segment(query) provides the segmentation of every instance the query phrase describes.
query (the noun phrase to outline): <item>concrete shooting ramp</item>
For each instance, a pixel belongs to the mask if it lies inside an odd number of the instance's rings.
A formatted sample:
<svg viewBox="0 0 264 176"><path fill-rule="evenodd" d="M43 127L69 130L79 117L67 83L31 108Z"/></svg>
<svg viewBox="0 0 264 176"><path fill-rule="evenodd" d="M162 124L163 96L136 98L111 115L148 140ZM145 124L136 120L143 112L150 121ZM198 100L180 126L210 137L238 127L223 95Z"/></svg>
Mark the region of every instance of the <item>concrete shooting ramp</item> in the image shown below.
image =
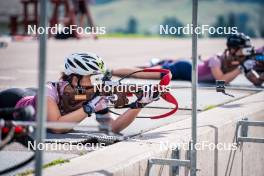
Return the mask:
<svg viewBox="0 0 264 176"><path fill-rule="evenodd" d="M117 176L130 175L138 176L149 175L168 175L174 173L182 175L188 175L188 169L184 168L179 169L174 167L174 171L167 166L150 166L147 160L154 157L166 158L170 158L178 145L178 155L180 159L188 159L187 149L180 144L186 144L190 141L191 129L191 116L183 120L171 123L170 124L147 132L126 141L120 142L108 147L103 150L99 150L71 160L69 163L45 169L43 174L48 175L113 175ZM198 114L198 143L222 144L226 148L218 149L210 149L210 146L202 150L198 150L198 161L197 165L198 171L198 175L248 175L261 176L263 173L263 167L262 162L264 158L263 148L263 144L245 143L238 145L234 145L236 126L237 122L243 118L247 117L251 120L264 120L264 109L263 105L264 101L264 91L250 96L218 107ZM248 131L250 136L263 137L264 129L253 127Z"/></svg>

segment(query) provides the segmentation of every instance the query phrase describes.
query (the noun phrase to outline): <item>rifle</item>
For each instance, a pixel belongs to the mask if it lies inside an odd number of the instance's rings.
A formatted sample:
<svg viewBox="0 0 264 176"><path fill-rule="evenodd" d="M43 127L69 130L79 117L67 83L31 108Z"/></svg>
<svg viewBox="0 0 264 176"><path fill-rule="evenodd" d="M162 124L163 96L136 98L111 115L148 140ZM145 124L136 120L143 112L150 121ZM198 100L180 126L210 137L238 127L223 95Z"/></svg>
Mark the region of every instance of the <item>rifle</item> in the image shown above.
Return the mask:
<svg viewBox="0 0 264 176"><path fill-rule="evenodd" d="M34 139L28 134L33 132L32 128L28 126L27 127L20 125L16 125L13 120L13 119L6 118L6 116L12 115L15 113L17 117L21 117L21 119L32 119L33 114L34 116L34 111L33 107L29 106L21 108L1 108L0 111L0 134L1 132L0 139L0 151L6 147L9 144L13 142L17 142L21 144L26 148L30 148L32 150L34 149L28 145L28 142L34 143ZM35 154L34 154L30 156L30 157L23 161L17 164L3 170L0 170L0 175L6 174L13 171L25 166L31 162L35 159Z"/></svg>
<svg viewBox="0 0 264 176"><path fill-rule="evenodd" d="M246 60L255 60L256 62L256 63L252 70L249 71L246 75L246 76L254 85L259 86L263 83L264 79L264 53L257 53L255 49L253 47L250 51L250 49L246 50L246 48L244 51L246 56Z"/></svg>
<svg viewBox="0 0 264 176"><path fill-rule="evenodd" d="M237 57L232 56L228 56L223 60L222 69L225 72L223 73L229 72L235 69L238 65L232 65L233 60L234 61L236 61L240 64L246 61L247 60L254 60L256 61L256 65L254 66L253 71L254 71L258 74L264 73L264 57L263 53L257 53L255 49L253 47L249 47L247 48L243 48L242 51L243 55L241 56L235 56ZM227 52L226 50L225 53Z"/></svg>
<svg viewBox="0 0 264 176"><path fill-rule="evenodd" d="M254 69L256 72L260 73L264 73L264 55L259 53L252 55L253 59L257 61L255 66Z"/></svg>
<svg viewBox="0 0 264 176"><path fill-rule="evenodd" d="M84 101L88 100L92 97L97 96L105 96L107 100L111 101L113 103L114 107L119 109L122 108L127 108L131 107L132 103L130 103L128 97L135 95L136 97L140 97L147 85L129 84L125 84L121 81L136 73L141 72L159 72L164 74L164 75L158 84L154 86L154 91L156 95L159 94L162 99L171 104L175 106L172 110L164 114L148 117L144 117L147 118L156 119L163 118L169 116L173 114L177 111L178 107L178 103L175 97L170 94L169 90L166 86L169 84L171 79L169 70L163 69L144 69L132 73L127 75L123 77L117 81L112 81L110 71L104 75L102 84L97 85L84 88L77 88L75 92L74 99L78 101ZM113 113L116 114L118 113Z"/></svg>

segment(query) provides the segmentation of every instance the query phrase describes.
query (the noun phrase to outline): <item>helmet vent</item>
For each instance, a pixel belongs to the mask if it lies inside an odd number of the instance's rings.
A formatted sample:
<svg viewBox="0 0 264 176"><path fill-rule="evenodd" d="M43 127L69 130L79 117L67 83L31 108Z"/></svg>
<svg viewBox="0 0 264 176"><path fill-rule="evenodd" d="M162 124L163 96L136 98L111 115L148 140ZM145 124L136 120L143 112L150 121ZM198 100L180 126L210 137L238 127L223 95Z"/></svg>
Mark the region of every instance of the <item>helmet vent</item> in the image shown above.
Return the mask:
<svg viewBox="0 0 264 176"><path fill-rule="evenodd" d="M82 58L84 61L89 62L89 60L85 58Z"/></svg>
<svg viewBox="0 0 264 176"><path fill-rule="evenodd" d="M86 65L94 70L99 70L97 68L92 65L88 63L86 63Z"/></svg>
<svg viewBox="0 0 264 176"><path fill-rule="evenodd" d="M84 59L84 58L96 60L94 57L89 56L85 55L81 55L82 58Z"/></svg>
<svg viewBox="0 0 264 176"><path fill-rule="evenodd" d="M91 62L95 64L99 67L99 64L97 62L93 61Z"/></svg>
<svg viewBox="0 0 264 176"><path fill-rule="evenodd" d="M76 66L70 61L72 60L67 59L67 61L72 67L76 68Z"/></svg>
<svg viewBox="0 0 264 176"><path fill-rule="evenodd" d="M81 63L81 62L76 59L74 59L74 62L83 69L87 71L89 70Z"/></svg>

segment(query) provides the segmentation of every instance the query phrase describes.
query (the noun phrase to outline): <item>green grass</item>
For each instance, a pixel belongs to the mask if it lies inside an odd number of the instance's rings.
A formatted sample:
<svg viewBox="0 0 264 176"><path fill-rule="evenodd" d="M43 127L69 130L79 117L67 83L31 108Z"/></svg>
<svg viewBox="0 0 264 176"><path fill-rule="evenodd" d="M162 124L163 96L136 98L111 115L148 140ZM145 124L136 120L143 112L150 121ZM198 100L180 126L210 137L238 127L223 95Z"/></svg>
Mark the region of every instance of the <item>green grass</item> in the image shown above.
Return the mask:
<svg viewBox="0 0 264 176"><path fill-rule="evenodd" d="M100 38L129 38L133 39L138 38L161 38L161 36L159 35L153 35L137 34L131 34L115 33L108 33L110 34L101 35Z"/></svg>
<svg viewBox="0 0 264 176"><path fill-rule="evenodd" d="M213 109L217 107L217 105L210 105L206 106L203 110L203 111L207 111Z"/></svg>
<svg viewBox="0 0 264 176"><path fill-rule="evenodd" d="M57 165L70 162L69 160L60 159L56 159L58 160L55 160L51 162L46 164L42 167L43 169ZM35 171L33 170L27 170L27 171L17 174L17 176L25 176L30 175L35 173Z"/></svg>
<svg viewBox="0 0 264 176"><path fill-rule="evenodd" d="M43 166L44 170L46 168L60 164L71 162L69 160L59 159L53 161L49 163L48 163Z"/></svg>

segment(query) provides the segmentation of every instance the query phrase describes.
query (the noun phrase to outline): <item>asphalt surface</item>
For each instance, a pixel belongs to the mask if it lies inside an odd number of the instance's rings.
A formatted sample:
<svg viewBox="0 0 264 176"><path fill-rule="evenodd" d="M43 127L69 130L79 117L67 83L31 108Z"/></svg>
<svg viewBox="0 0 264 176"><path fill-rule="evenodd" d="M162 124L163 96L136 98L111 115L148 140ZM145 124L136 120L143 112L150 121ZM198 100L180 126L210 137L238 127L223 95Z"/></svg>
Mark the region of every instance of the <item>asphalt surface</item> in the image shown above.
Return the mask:
<svg viewBox="0 0 264 176"><path fill-rule="evenodd" d="M175 40L163 39L103 39L98 41L84 40L74 40L60 41L48 40L47 80L52 81L58 79L60 73L63 69L63 60L65 56L73 52L78 52L91 51L99 54L105 61L109 68L131 67L146 64L151 57L174 58L189 58L191 54L191 39L179 39ZM0 50L0 89L12 87L37 87L38 49L38 45L37 41L29 41L25 42L11 42L8 47ZM126 136L135 135L173 122L182 120L190 117L191 99L190 82L174 81L170 84L180 88L172 90L173 95L177 98L180 108L185 108L188 110L179 110L175 115L161 120L137 119L126 129L121 132ZM243 97L248 96L256 92L252 90L235 90L231 88L253 88L253 86L241 75L231 83L231 87L226 90L234 94L235 98L229 97L219 93L216 93L214 88L206 88L201 84L198 93L198 109L203 110L227 103ZM20 161L24 158L26 158L32 153L17 144L13 144L0 153L0 170ZM225 40L210 40L200 39L198 45L198 53L201 54L203 59L224 49L225 44ZM45 154L45 163L61 158L67 159L79 156L93 150L80 150L75 149L71 151L55 150L48 150ZM85 140L88 134L87 129L76 127L76 131L69 134L60 135L48 134L48 140L58 141L73 142ZM172 107L162 100L151 104L154 108L145 108L140 114L140 116L156 114L161 114L168 111L168 109L161 109ZM87 118L80 124L94 125L98 125L93 116L92 118ZM263 40L253 40L253 43L257 46L263 45ZM130 80L139 83L150 83L154 81L140 80ZM19 171L20 172L33 168L33 163ZM125 110L118 110L119 113ZM227 105L226 108L232 108Z"/></svg>

